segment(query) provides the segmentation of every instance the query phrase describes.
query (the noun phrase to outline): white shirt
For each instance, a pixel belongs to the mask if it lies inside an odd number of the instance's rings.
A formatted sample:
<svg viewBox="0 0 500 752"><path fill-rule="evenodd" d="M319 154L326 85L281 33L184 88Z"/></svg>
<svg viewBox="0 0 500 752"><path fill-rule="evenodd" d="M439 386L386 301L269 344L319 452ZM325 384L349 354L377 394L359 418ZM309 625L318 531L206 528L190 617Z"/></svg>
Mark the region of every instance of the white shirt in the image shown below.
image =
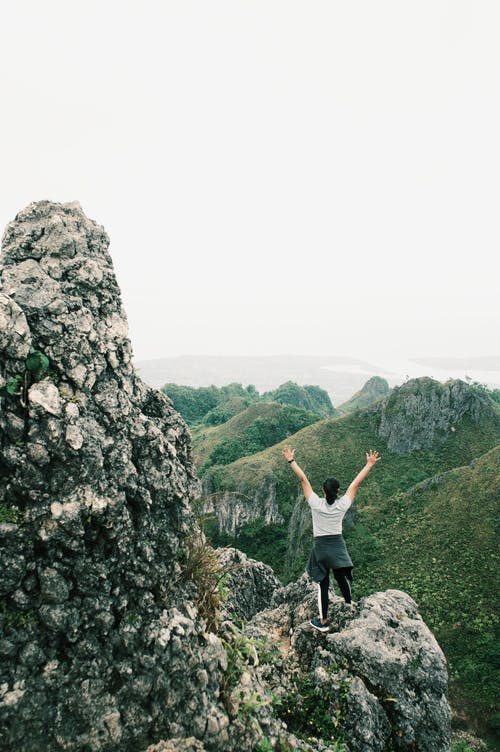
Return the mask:
<svg viewBox="0 0 500 752"><path fill-rule="evenodd" d="M342 522L345 515L353 501L346 495L344 495L332 504L328 504L325 498L321 498L313 491L307 500L311 509L313 524L313 533L314 537L338 534L342 534Z"/></svg>

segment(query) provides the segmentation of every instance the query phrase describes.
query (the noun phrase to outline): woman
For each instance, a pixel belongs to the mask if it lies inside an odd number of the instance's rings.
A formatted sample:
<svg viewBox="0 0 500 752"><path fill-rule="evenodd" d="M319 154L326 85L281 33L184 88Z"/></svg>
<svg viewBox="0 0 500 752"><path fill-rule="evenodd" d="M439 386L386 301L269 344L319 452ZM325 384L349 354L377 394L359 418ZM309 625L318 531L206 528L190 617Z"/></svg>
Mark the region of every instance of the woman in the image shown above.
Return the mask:
<svg viewBox="0 0 500 752"><path fill-rule="evenodd" d="M370 450L366 455L366 464L349 486L346 492L341 498L337 498L340 485L338 480L332 476L323 483L324 498L320 498L313 490L305 474L294 459L295 450L286 444L283 453L293 472L300 479L305 498L311 508L313 524L313 545L308 566L308 572L312 579L318 583L318 596L319 618L311 618L310 625L322 632L328 631L329 627L327 619L329 583L329 573L331 569L346 603L351 604L352 562L348 553L342 533L342 520L355 498L359 486L369 473L374 465L381 459L377 451Z"/></svg>

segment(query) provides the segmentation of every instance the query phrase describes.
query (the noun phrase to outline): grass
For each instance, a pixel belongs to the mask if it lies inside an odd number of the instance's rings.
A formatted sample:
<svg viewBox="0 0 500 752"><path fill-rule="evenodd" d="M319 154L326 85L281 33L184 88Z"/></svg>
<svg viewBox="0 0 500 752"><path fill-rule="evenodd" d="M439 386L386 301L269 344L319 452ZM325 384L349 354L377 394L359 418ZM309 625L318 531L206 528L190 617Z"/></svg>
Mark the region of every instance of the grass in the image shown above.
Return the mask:
<svg viewBox="0 0 500 752"><path fill-rule="evenodd" d="M405 494L399 494L376 508L361 510L359 522L347 537L348 546L356 565L356 596L392 587L406 591L417 601L421 614L437 638L448 659L453 701L460 705L465 704L471 716L478 713L483 720L491 724L495 711L495 697L500 696L499 672L500 654L498 647L500 634L498 617L495 608L495 598L500 589L498 542L498 518L499 506L498 483L500 452L498 447L478 459L474 465L455 469L417 486ZM365 552L377 551L373 558Z"/></svg>
<svg viewBox="0 0 500 752"><path fill-rule="evenodd" d="M261 402L253 404L221 425L215 426L198 425L192 428L194 462L200 473L213 464L227 464L239 458L253 454L273 444L306 425L317 421L317 415L306 410L292 406L268 402Z"/></svg>
<svg viewBox="0 0 500 752"><path fill-rule="evenodd" d="M186 582L191 582L195 585L197 593L195 602L201 617L205 619L209 631L217 632L219 626L221 605L227 596L225 584L229 571L222 568L212 548L206 541L203 535L199 532L195 532L191 537L187 539L186 544L179 558L182 570L182 579Z"/></svg>
<svg viewBox="0 0 500 752"><path fill-rule="evenodd" d="M319 686L310 675L297 673L292 678L291 686L286 693L275 699L274 708L276 713L286 724L288 729L305 741L311 741L315 738L321 738L328 748L339 752L343 752L345 739L343 726L345 721L347 696L350 686L345 682L341 682L336 696L331 686Z"/></svg>

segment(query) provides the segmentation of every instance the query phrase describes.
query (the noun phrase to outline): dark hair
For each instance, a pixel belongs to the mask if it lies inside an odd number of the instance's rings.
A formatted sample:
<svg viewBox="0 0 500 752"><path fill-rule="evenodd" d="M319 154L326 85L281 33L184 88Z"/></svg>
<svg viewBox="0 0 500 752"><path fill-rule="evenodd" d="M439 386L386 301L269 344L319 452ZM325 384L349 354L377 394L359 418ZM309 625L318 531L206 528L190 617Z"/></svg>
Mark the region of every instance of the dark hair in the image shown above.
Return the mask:
<svg viewBox="0 0 500 752"><path fill-rule="evenodd" d="M339 481L334 477L330 477L325 480L323 485L323 489L326 496L326 500L328 504L333 504L337 498L338 492L340 485Z"/></svg>

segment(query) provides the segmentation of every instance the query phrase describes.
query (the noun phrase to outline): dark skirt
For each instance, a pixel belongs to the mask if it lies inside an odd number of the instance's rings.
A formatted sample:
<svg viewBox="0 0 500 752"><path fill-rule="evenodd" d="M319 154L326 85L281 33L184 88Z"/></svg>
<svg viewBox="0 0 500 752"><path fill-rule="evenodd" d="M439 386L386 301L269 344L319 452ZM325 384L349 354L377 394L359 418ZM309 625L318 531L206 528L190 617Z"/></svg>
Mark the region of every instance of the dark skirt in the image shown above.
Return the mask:
<svg viewBox="0 0 500 752"><path fill-rule="evenodd" d="M343 535L341 534L314 537L312 549L309 559L307 571L312 580L319 583L326 575L329 570L349 567L353 567L352 561L347 550Z"/></svg>

